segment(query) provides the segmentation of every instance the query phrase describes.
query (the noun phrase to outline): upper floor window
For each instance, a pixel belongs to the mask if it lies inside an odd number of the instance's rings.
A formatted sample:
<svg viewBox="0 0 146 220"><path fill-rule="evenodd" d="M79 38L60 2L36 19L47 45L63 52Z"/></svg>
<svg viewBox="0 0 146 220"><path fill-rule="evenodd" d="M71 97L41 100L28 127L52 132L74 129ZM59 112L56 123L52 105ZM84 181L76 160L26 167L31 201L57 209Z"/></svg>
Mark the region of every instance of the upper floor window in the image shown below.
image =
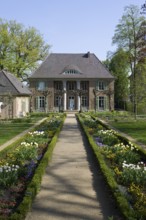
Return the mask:
<svg viewBox="0 0 146 220"><path fill-rule="evenodd" d="M69 81L67 84L68 91L69 90L75 90L76 88L76 82L72 81Z"/></svg>
<svg viewBox="0 0 146 220"><path fill-rule="evenodd" d="M66 70L63 74L80 74L80 72L74 69L68 69L70 70Z"/></svg>
<svg viewBox="0 0 146 220"><path fill-rule="evenodd" d="M81 81L81 85L80 86L82 90L87 91L89 86L88 83L88 81Z"/></svg>
<svg viewBox="0 0 146 220"><path fill-rule="evenodd" d="M45 90L45 82L41 81L39 83L38 81L37 88L40 92L41 91Z"/></svg>
<svg viewBox="0 0 146 220"><path fill-rule="evenodd" d="M55 80L54 85L55 90L62 90L63 88L63 86L62 81L56 81Z"/></svg>
<svg viewBox="0 0 146 220"><path fill-rule="evenodd" d="M107 83L103 81L97 81L96 88L98 90L102 91L107 89Z"/></svg>

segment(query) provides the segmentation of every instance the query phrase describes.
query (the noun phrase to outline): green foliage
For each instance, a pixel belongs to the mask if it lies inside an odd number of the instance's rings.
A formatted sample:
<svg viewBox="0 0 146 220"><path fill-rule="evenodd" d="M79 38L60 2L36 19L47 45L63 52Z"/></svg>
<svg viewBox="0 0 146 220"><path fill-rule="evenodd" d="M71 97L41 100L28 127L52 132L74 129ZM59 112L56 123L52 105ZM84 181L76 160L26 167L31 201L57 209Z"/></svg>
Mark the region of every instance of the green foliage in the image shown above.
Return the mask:
<svg viewBox="0 0 146 220"><path fill-rule="evenodd" d="M131 198L131 203L134 204L134 209L137 210L137 219L141 219L144 220L146 217L146 196L143 191L142 191L140 186L138 186L133 183L132 183L129 188L128 191L130 195L129 195Z"/></svg>
<svg viewBox="0 0 146 220"><path fill-rule="evenodd" d="M137 58L132 56L136 55L134 53L136 49L136 53L137 51L137 41L136 37L138 34L141 24L144 20L144 17L140 15L140 11L138 7L139 6L131 5L129 6L127 6L124 8L124 12L121 19L120 18L119 23L116 27L115 32L113 39L113 44L117 44L118 46L118 48L122 48L129 53L129 59L129 60L133 61L130 58ZM130 42L131 44L128 43Z"/></svg>
<svg viewBox="0 0 146 220"><path fill-rule="evenodd" d="M139 108L138 110L138 108L140 104L143 104L144 111L146 110L144 104L145 106L146 98L146 91L145 87L146 83L146 61L142 63L140 62L138 63L136 67L136 74L135 78L136 82L136 93L137 109L137 115L138 113Z"/></svg>
<svg viewBox="0 0 146 220"><path fill-rule="evenodd" d="M122 168L123 166L122 174L121 172L121 177L120 177L122 182L123 182L124 185L129 185L133 183L142 187L145 186L146 186L146 170L144 164L140 162L139 163L135 165L136 164L128 164L125 162L124 161Z"/></svg>
<svg viewBox="0 0 146 220"><path fill-rule="evenodd" d="M35 167L36 169L34 173L34 170L32 174L30 181L22 182L22 184L25 184L26 189L25 194L24 196L22 192L22 196L21 198L22 200L20 204L17 204L17 207L15 207L14 213L12 213L8 216L3 218L3 214L0 215L0 219L14 220L21 219L25 219L26 215L29 210L31 206L32 202L40 188L42 177L51 158L52 153L56 143L61 128L62 128L65 117L65 114L60 115L60 118L58 115L54 116L53 114L53 120L54 122L54 118L58 118L59 122L58 124L55 122L58 126L56 126L56 131L48 146L46 144L46 148L42 158L39 162ZM8 160L9 156L14 155L12 156L16 158L14 160L16 163L16 159L20 158L21 162L23 160L30 160L31 163L33 161L31 160L36 158L36 151L38 151L38 147L36 146L35 142L31 142L26 144L25 140L29 138L36 136L35 137L39 138L43 137L46 142L45 131L43 133L42 129L48 130L48 127L44 125L46 124L44 123L49 124L49 120L46 120L46 122L44 122L36 127L40 130L36 131L33 131L28 134L24 136L23 143L21 137L21 145L19 140L18 144L18 148L17 146L15 150L15 142L8 150L8 151L4 150L3 154L0 154L1 155L5 155L5 159L1 160L1 164ZM26 172L26 167L22 169L22 166L20 166L18 174L13 176L17 179L16 180ZM9 179L11 178L11 184L15 183L12 178L11 175L9 175ZM14 150L15 154L12 154ZM28 165L27 161L25 165ZM20 150L21 148L22 146L22 151ZM10 183L8 182L7 186ZM2 180L5 178L1 178ZM16 185L17 187L17 183L16 181ZM51 116L50 119L51 121ZM39 147L40 149L40 144ZM1 212L2 214L2 209ZM5 215L6 216L6 212Z"/></svg>
<svg viewBox="0 0 146 220"><path fill-rule="evenodd" d="M110 59L109 69L115 77L115 88L114 86L115 92L115 104L116 108L125 109L126 105L125 107L124 105L128 97L129 91L129 81L128 77L129 67L129 62L127 53L122 50L124 49L119 49L113 56L111 60Z"/></svg>
<svg viewBox="0 0 146 220"><path fill-rule="evenodd" d="M0 166L0 187L4 187L2 188L9 187L11 185L16 183L18 179L18 174L19 166L15 165L9 165L8 163L4 164L6 165Z"/></svg>
<svg viewBox="0 0 146 220"><path fill-rule="evenodd" d="M32 119L31 118L27 118L23 117L25 118L17 118L12 120L12 123L31 123L32 121Z"/></svg>
<svg viewBox="0 0 146 220"><path fill-rule="evenodd" d="M13 153L12 158L15 158L15 163L22 165L26 163L27 161L34 160L34 161L37 160L38 152L38 144L35 142L30 143L30 144L26 142L22 142L20 147L17 148Z"/></svg>
<svg viewBox="0 0 146 220"><path fill-rule="evenodd" d="M137 113L137 105L138 99L137 88L138 84L136 75L138 75L138 79L139 77L139 71L137 71L137 64L141 65L140 62L141 56L139 52L141 50L145 47L143 46L139 46L142 45L139 41L139 32L141 28L142 23L146 20L145 19L144 17L140 15L140 11L138 7L134 5L129 5L131 6L126 6L122 17L119 22L119 23L116 27L115 33L113 39L113 44L117 44L117 45L119 49L121 48L126 52L128 56L129 66L131 72L130 83L131 83L130 88L130 94L131 100L133 104L133 111L136 115ZM143 95L142 92L141 95Z"/></svg>
<svg viewBox="0 0 146 220"><path fill-rule="evenodd" d="M40 61L43 61L48 54L49 45L46 44L43 39L39 31L32 27L26 28L21 24L16 22L17 21L8 21L0 19L0 52L1 50L0 57L0 69L7 69L19 78L24 79L25 79L28 74L38 66Z"/></svg>
<svg viewBox="0 0 146 220"><path fill-rule="evenodd" d="M120 165L120 167L125 160L128 163L135 163L139 162L141 158L138 152L137 153L138 149L135 146L129 143L130 144L125 145L122 143L114 145L110 146L107 146L103 147L103 151L102 149L103 154L105 154L107 158L109 158L112 163L115 163Z"/></svg>
<svg viewBox="0 0 146 220"><path fill-rule="evenodd" d="M113 130L101 130L97 132L97 136L101 138L103 144L110 146L112 146L119 143L119 140L117 136L116 137L116 132Z"/></svg>
<svg viewBox="0 0 146 220"><path fill-rule="evenodd" d="M117 123L113 122L110 122L111 125L120 131L123 132L132 137L139 142L144 143L142 144L146 144L146 137L145 132L146 128L146 124L145 120L140 120L138 121L127 121L123 122L125 121L115 122Z"/></svg>
<svg viewBox="0 0 146 220"><path fill-rule="evenodd" d="M83 122L86 117L79 116L79 120L84 130L90 144L97 158L101 171L102 171L106 181L112 192L117 202L117 204L123 215L124 219L131 220L135 220L139 219L144 220L146 216L144 207L146 203L145 197L146 169L145 165L143 161L145 161L146 155L145 151L141 148L129 142L128 138L124 137L117 133L115 133L120 142L119 144L108 146L98 146L94 140L92 135L89 134L86 124L86 127ZM132 194L128 188L131 184L135 184L136 188L137 187L141 186L138 191ZM106 135L106 130L98 132L101 132L103 136ZM109 125L106 125L106 128L109 129ZM102 121L102 125L104 128L104 124ZM136 200L139 198L139 201ZM93 121L93 116L92 119ZM124 187L124 192L123 190Z"/></svg>

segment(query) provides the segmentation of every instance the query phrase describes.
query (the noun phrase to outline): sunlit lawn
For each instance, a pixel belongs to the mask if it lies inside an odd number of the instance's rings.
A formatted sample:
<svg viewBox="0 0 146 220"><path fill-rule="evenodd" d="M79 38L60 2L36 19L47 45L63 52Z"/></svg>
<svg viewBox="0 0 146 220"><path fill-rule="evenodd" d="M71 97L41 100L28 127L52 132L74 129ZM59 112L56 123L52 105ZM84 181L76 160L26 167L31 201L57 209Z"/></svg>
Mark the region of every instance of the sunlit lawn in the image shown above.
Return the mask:
<svg viewBox="0 0 146 220"><path fill-rule="evenodd" d="M129 121L131 122L127 121L129 122L110 122L111 125L116 128L122 132L123 132L134 138L139 142L146 144L146 121Z"/></svg>
<svg viewBox="0 0 146 220"><path fill-rule="evenodd" d="M7 141L8 141L25 130L34 125L35 122L41 119L42 118L38 118L31 121L33 122L30 123L25 123L27 122L23 123L22 122L20 123L8 123L10 122L4 123L0 123L0 145L1 145Z"/></svg>

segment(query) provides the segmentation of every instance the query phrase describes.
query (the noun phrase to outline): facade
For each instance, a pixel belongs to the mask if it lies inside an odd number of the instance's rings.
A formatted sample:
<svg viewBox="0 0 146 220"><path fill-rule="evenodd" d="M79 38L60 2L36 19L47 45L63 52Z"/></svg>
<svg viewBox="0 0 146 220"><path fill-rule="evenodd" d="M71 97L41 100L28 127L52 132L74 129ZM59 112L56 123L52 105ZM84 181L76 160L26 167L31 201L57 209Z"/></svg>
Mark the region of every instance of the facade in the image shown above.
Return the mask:
<svg viewBox="0 0 146 220"><path fill-rule="evenodd" d="M30 97L31 93L27 88L23 86L21 82L13 75L12 74L2 70L1 72L0 70L0 119L5 119L18 118L26 115L30 110Z"/></svg>
<svg viewBox="0 0 146 220"><path fill-rule="evenodd" d="M74 111L72 110L78 111L82 110L83 111L94 110L101 111L106 110L110 110L114 109L114 78L105 67L94 54L89 52L85 54L60 54L54 53L50 54L44 62L40 66L31 76L29 79L30 89L32 93L31 106L31 111Z"/></svg>

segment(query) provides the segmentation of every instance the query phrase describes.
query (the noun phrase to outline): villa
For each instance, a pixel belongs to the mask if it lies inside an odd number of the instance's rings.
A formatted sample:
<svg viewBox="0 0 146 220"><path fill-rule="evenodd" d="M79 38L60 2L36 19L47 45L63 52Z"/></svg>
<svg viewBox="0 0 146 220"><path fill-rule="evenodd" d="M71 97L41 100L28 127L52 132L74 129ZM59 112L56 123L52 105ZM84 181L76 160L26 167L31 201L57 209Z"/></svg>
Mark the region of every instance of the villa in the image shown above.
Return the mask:
<svg viewBox="0 0 146 220"><path fill-rule="evenodd" d="M32 93L31 104L31 111L37 112L62 111L80 111L97 110L95 111L114 110L114 78L111 74L95 55L95 54L88 52L84 54L82 53L76 54L68 53L51 53L46 59L39 67L29 78L30 89Z"/></svg>

